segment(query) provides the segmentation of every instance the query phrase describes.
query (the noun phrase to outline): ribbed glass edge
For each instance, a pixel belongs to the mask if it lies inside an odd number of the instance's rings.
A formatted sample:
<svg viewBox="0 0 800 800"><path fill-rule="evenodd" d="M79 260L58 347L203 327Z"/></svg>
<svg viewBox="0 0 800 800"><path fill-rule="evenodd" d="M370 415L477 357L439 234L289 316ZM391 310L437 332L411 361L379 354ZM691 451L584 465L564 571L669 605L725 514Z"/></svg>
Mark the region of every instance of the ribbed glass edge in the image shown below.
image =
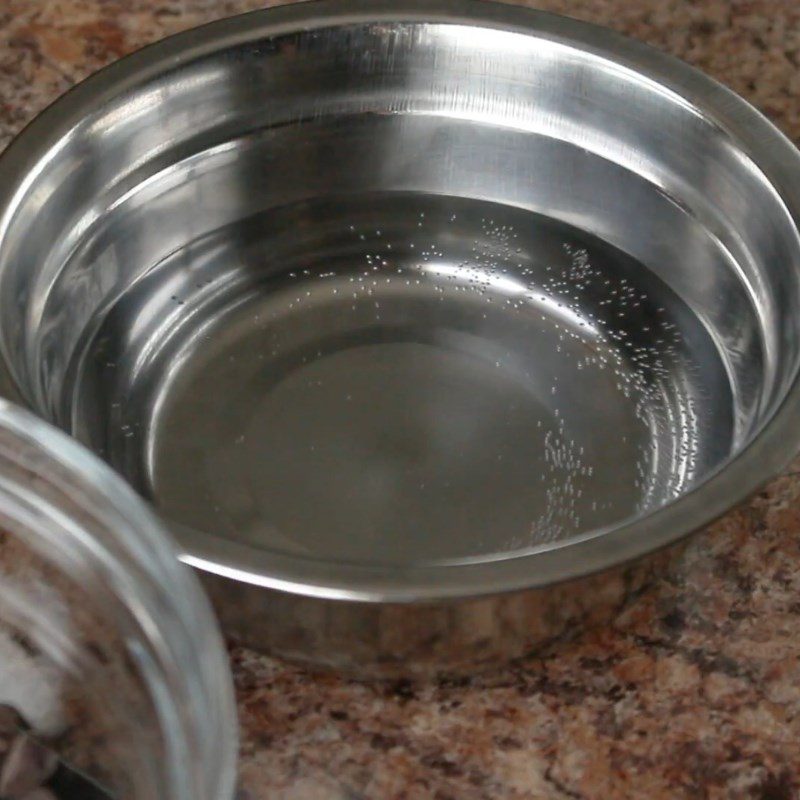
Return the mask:
<svg viewBox="0 0 800 800"><path fill-rule="evenodd" d="M170 538L143 500L105 464L64 433L8 402L0 399L0 498L6 519L34 504L41 508L43 518L65 512L40 494L43 486L68 499L69 525L59 527L58 547L92 561L92 568L113 591L119 603L121 634L136 645L141 678L150 693L168 750L163 765L169 795L161 800L229 800L234 794L238 737L232 679L220 632L208 601L196 577L180 563ZM35 529L26 524L23 535L36 536ZM51 537L46 546L55 546Z"/></svg>

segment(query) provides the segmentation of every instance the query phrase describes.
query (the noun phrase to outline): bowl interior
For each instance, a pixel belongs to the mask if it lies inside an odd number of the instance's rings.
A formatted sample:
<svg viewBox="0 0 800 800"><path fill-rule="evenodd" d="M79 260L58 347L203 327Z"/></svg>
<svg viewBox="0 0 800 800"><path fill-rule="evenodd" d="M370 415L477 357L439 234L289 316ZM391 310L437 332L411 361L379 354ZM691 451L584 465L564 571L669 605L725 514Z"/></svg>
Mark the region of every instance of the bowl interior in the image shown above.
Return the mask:
<svg viewBox="0 0 800 800"><path fill-rule="evenodd" d="M482 9L483 19L335 19L296 11L224 23L121 62L53 109L44 142L20 154L39 166L17 195L0 246L3 345L18 383L34 408L75 435L114 466L172 522L187 552L211 547L222 563L228 544L244 553L371 567L470 564L560 547L646 515L688 493L744 449L779 407L797 371L798 235L791 214L747 139L722 112L736 99L686 68L599 30L523 11L502 24Z"/></svg>

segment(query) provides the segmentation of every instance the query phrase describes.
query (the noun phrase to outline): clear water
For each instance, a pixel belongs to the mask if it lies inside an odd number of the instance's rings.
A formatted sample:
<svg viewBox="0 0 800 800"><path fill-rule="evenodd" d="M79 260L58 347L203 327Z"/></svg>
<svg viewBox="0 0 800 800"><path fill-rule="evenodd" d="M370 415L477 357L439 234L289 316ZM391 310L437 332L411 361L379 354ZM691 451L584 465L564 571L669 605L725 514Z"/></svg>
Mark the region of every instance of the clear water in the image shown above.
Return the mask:
<svg viewBox="0 0 800 800"><path fill-rule="evenodd" d="M268 549L349 562L402 564L481 558L555 542L647 512L677 496L728 454L733 437L730 389L723 361L699 318L644 265L581 231L524 210L473 200L426 195L380 194L294 205L198 238L150 271L110 312L76 370L75 426L79 434L138 486L167 517L188 528Z"/></svg>

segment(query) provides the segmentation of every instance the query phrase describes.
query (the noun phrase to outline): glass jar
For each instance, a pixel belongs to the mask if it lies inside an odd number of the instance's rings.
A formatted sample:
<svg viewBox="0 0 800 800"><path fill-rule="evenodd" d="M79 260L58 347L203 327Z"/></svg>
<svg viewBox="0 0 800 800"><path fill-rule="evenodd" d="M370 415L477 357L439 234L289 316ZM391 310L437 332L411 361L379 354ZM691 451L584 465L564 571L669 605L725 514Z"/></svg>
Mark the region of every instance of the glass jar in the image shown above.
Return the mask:
<svg viewBox="0 0 800 800"><path fill-rule="evenodd" d="M9 403L0 400L0 703L11 705L33 729L34 738L46 741L71 765L97 780L119 800L228 800L233 795L237 742L235 709L229 665L215 619L195 576L180 563L163 529L148 508L116 474L67 436Z"/></svg>

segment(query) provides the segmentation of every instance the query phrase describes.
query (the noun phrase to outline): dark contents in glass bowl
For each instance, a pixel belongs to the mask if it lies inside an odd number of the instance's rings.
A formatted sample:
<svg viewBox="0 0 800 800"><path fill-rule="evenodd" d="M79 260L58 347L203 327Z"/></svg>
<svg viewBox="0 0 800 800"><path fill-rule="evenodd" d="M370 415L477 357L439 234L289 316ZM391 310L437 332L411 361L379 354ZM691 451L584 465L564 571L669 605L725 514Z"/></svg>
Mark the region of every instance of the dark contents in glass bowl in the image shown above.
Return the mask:
<svg viewBox="0 0 800 800"><path fill-rule="evenodd" d="M11 706L0 704L0 800L110 800L110 796L88 779L66 766L59 758L57 753L33 735L29 725L19 712Z"/></svg>

